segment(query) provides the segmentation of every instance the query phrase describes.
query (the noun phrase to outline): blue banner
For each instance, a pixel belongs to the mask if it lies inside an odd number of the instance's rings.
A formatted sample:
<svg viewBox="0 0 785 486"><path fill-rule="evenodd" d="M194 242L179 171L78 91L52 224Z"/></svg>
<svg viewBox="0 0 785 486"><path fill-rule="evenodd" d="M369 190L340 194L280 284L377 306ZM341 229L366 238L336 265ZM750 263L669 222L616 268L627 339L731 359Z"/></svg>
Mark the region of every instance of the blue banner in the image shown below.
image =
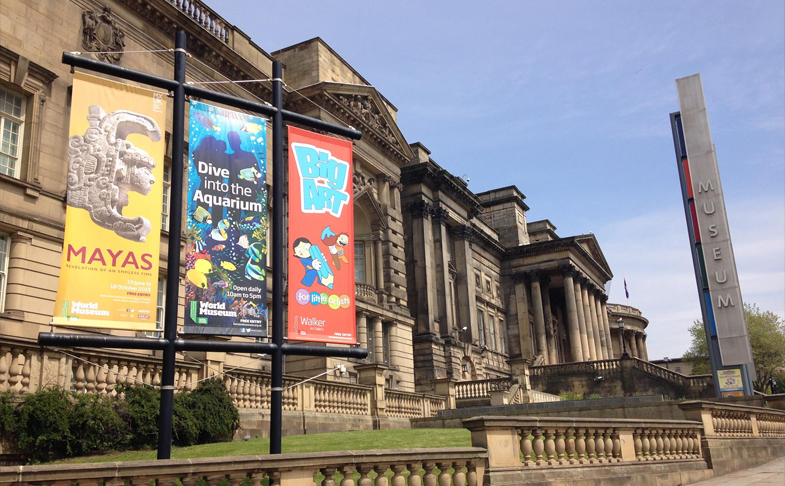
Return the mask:
<svg viewBox="0 0 785 486"><path fill-rule="evenodd" d="M267 336L266 275L267 247L266 119L198 102L190 101L186 274L185 333L197 334L235 335L252 337Z"/></svg>

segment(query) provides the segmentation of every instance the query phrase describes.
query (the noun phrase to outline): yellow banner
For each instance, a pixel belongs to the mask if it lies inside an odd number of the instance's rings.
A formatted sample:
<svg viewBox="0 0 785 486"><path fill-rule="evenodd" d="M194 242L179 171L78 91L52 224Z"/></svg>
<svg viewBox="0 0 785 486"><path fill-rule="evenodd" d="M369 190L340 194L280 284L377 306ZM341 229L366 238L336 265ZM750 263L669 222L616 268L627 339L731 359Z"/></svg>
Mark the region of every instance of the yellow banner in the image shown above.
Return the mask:
<svg viewBox="0 0 785 486"><path fill-rule="evenodd" d="M153 331L156 327L156 319L163 182L167 94L136 87L76 72L74 76L68 146L67 206L61 272L53 319L54 325Z"/></svg>

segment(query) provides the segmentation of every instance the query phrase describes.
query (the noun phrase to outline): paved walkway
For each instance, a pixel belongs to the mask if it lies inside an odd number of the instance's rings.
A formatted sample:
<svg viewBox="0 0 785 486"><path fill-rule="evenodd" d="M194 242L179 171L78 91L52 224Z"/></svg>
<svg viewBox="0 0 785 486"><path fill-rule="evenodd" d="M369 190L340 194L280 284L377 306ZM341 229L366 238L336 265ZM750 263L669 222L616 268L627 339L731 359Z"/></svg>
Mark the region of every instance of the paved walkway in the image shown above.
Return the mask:
<svg viewBox="0 0 785 486"><path fill-rule="evenodd" d="M694 486L743 486L772 485L781 486L785 485L785 456L774 461L759 467L740 471L720 477L692 484Z"/></svg>

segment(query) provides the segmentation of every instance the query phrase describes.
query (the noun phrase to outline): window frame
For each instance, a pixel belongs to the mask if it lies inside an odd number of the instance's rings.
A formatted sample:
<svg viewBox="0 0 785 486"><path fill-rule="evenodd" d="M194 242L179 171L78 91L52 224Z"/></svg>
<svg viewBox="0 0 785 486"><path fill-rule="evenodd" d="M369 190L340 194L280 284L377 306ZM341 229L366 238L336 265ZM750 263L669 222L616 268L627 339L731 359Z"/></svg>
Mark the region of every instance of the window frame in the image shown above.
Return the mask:
<svg viewBox="0 0 785 486"><path fill-rule="evenodd" d="M166 285L167 279L165 275L159 275L158 280L158 285L156 305L156 331L143 331L143 336L154 338L161 338L164 327L166 299Z"/></svg>
<svg viewBox="0 0 785 486"><path fill-rule="evenodd" d="M5 311L6 292L7 286L10 248L11 237L5 233L0 233L0 238L4 242L0 251L0 314Z"/></svg>
<svg viewBox="0 0 785 486"><path fill-rule="evenodd" d="M0 109L0 154L12 159L11 155L2 151L3 134L6 123L10 122L18 125L17 141L16 146L17 151L15 157L15 162L12 174L1 173L15 179L21 179L21 171L24 155L25 131L27 129L25 120L27 113L28 94L21 93L17 90L11 89L4 84L0 84L0 92L6 93L6 96L10 95L20 99L21 103L19 117Z"/></svg>
<svg viewBox="0 0 785 486"><path fill-rule="evenodd" d="M172 172L170 163L164 163L162 185L163 189L162 194L161 223L161 230L168 232L169 230L169 225L171 218L170 209L171 211L171 178Z"/></svg>
<svg viewBox="0 0 785 486"><path fill-rule="evenodd" d="M366 252L365 251L365 241L354 241L354 256L353 254L355 269L354 268L355 275L355 282L358 283L367 284ZM358 271L362 271L362 279L358 278Z"/></svg>
<svg viewBox="0 0 785 486"><path fill-rule="evenodd" d="M484 311L478 307L477 312L478 336L478 342L480 346L486 346L485 327Z"/></svg>

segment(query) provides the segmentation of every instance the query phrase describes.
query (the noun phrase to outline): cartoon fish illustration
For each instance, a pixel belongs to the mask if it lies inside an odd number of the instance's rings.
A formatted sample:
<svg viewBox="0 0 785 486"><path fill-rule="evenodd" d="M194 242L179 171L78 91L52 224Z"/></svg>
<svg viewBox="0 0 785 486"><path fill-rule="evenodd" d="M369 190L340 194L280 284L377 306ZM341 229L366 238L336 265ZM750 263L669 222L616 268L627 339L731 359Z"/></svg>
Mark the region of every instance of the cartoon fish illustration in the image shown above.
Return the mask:
<svg viewBox="0 0 785 486"><path fill-rule="evenodd" d="M201 253L204 249L205 248L205 244L201 237L197 237L199 238L194 239L194 248L197 253Z"/></svg>
<svg viewBox="0 0 785 486"><path fill-rule="evenodd" d="M213 246L212 251L218 252L223 251L226 247L227 246L223 244L220 244Z"/></svg>
<svg viewBox="0 0 785 486"><path fill-rule="evenodd" d="M255 182L261 179L262 173L255 167L251 167L244 169L240 170L238 177L239 178L244 180L251 181Z"/></svg>
<svg viewBox="0 0 785 486"><path fill-rule="evenodd" d="M203 223L212 224L212 220L210 212L201 206L197 206L197 207L194 211L193 216L196 221Z"/></svg>
<svg viewBox="0 0 785 486"><path fill-rule="evenodd" d="M262 260L264 252L263 243L259 242L255 242L249 247L246 252L250 259L256 262L260 262Z"/></svg>
<svg viewBox="0 0 785 486"><path fill-rule="evenodd" d="M216 126L210 118L209 116L202 112L197 112L195 116L198 123L205 127L205 128L215 130L213 131L219 132L221 127Z"/></svg>
<svg viewBox="0 0 785 486"><path fill-rule="evenodd" d="M247 235L244 234L239 237L238 241L238 245L245 249L249 249L249 240Z"/></svg>
<svg viewBox="0 0 785 486"><path fill-rule="evenodd" d="M213 286L217 288L226 288L229 284L228 282L224 281L218 281L213 283Z"/></svg>
<svg viewBox="0 0 785 486"><path fill-rule="evenodd" d="M240 129L240 131L241 131L252 134L256 134L264 128L264 126L260 124L250 122L246 122Z"/></svg>
<svg viewBox="0 0 785 486"><path fill-rule="evenodd" d="M259 280L263 280L266 274L266 270L257 262L250 258L245 267L245 274L246 278L250 279Z"/></svg>
<svg viewBox="0 0 785 486"><path fill-rule="evenodd" d="M234 271L236 270L236 266L232 263L227 261L223 261L222 263L221 261L221 267L225 269L230 271Z"/></svg>
<svg viewBox="0 0 785 486"><path fill-rule="evenodd" d="M204 259L200 259L195 262L193 270L203 274L212 273L212 263L208 260Z"/></svg>
<svg viewBox="0 0 785 486"><path fill-rule="evenodd" d="M219 224L217 225L218 229L225 230L230 229L233 223L231 220L227 219L223 219L217 223Z"/></svg>
<svg viewBox="0 0 785 486"><path fill-rule="evenodd" d="M203 289L207 289L207 278L205 274L195 269L187 271L186 278L199 288Z"/></svg>
<svg viewBox="0 0 785 486"><path fill-rule="evenodd" d="M241 229L250 230L257 228L261 223L261 218L254 216L248 216L244 218L239 222L239 226Z"/></svg>
<svg viewBox="0 0 785 486"><path fill-rule="evenodd" d="M226 231L222 229L215 229L211 232L211 236L214 240L219 241L226 241L228 236Z"/></svg>

